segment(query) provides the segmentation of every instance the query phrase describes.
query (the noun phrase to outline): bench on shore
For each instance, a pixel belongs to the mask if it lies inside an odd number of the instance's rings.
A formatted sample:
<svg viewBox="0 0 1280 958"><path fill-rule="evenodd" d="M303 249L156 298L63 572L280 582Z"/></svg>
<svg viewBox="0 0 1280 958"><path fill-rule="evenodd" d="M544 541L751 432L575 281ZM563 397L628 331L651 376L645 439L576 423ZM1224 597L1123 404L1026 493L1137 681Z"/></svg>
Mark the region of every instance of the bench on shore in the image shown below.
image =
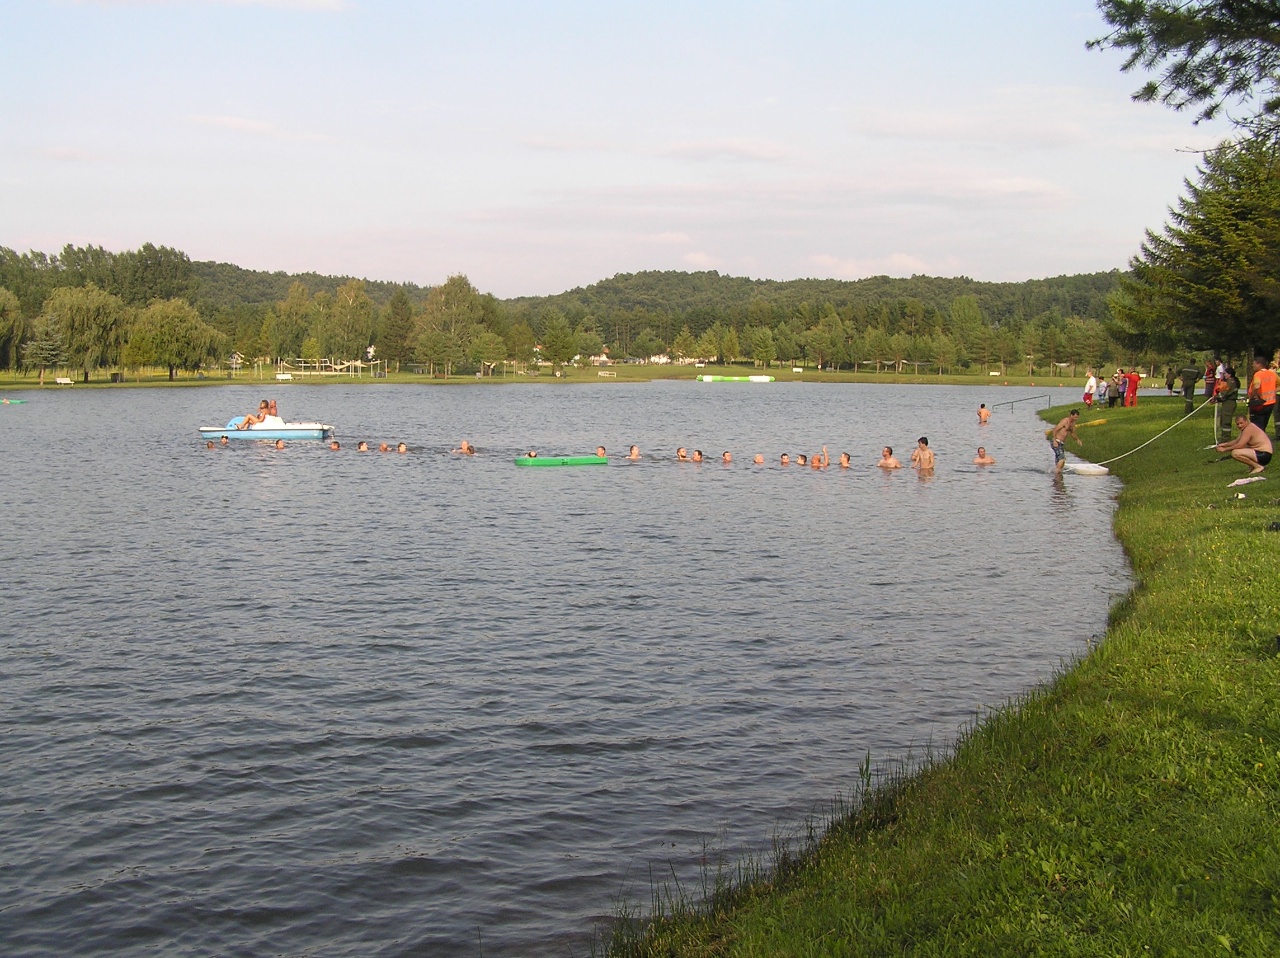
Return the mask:
<svg viewBox="0 0 1280 958"><path fill-rule="evenodd" d="M57 377L54 382L59 385L74 385L73 379L66 377Z"/></svg>
<svg viewBox="0 0 1280 958"><path fill-rule="evenodd" d="M278 381L290 381L294 378L291 373L277 373L274 378Z"/></svg>
<svg viewBox="0 0 1280 958"><path fill-rule="evenodd" d="M616 371L599 371L598 376L602 378L616 378L617 375Z"/></svg>

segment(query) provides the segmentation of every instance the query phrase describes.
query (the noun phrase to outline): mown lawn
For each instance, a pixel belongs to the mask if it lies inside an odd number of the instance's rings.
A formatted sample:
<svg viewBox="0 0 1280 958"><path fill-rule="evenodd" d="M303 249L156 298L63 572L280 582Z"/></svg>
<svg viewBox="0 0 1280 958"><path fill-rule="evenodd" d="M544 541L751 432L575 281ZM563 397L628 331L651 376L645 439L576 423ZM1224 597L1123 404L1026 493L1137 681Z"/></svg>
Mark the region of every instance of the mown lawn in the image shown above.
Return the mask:
<svg viewBox="0 0 1280 958"><path fill-rule="evenodd" d="M652 923L620 920L610 950L617 956L1034 955L1109 956L1280 955L1280 526L1280 476L1229 490L1246 467L1216 460L1207 410L1111 468L1125 483L1115 524L1139 581L1133 593L1113 611L1109 632L1090 655L1051 685L973 728L952 754L908 778L873 785L859 811L835 822L826 835L749 885L726 888L702 911L667 901L668 918ZM1099 462L1134 448L1183 416L1181 399L1144 399L1139 407L1095 413L1107 421L1081 429L1085 455ZM1043 585L1044 612L1071 627L1071 569ZM1068 474L1063 481L1082 488L1095 479ZM1067 412L1063 407L1044 414L1054 422Z"/></svg>

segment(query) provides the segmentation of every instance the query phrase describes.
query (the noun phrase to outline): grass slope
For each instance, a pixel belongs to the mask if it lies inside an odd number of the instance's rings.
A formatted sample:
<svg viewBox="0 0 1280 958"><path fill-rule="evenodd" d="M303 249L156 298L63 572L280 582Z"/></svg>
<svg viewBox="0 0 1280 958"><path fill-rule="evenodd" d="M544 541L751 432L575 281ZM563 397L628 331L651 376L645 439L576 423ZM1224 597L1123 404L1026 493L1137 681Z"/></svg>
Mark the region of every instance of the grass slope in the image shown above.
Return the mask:
<svg viewBox="0 0 1280 958"><path fill-rule="evenodd" d="M1136 589L1114 612L1105 640L1060 679L970 730L953 754L912 776L871 787L858 811L835 821L826 834L752 883L722 889L702 911L667 903L668 917L651 924L621 921L610 950L618 956L1053 955L1280 955L1280 572L1280 533L1267 528L1280 519L1280 476L1234 490L1226 487L1246 469L1202 448L1212 440L1207 410L1111 469L1125 481L1115 525L1139 580ZM1183 415L1182 400L1144 399L1139 407L1094 413L1108 421L1080 431L1089 457L1099 462L1135 448ZM1044 612L1071 627L1071 569L1044 584ZM1076 494L1087 494L1089 477L1065 476ZM1054 422L1067 410L1046 412Z"/></svg>

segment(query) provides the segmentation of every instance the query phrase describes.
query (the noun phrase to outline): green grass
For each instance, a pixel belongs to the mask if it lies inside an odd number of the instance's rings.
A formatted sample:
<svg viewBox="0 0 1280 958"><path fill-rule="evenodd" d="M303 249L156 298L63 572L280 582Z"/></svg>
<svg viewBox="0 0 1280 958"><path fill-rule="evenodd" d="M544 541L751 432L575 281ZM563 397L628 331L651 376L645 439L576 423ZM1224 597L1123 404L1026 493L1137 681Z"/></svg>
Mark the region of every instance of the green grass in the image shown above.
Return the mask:
<svg viewBox="0 0 1280 958"><path fill-rule="evenodd" d="M745 881L722 882L705 906L655 894L658 922L624 916L616 925L610 953L620 956L1037 955L1280 955L1280 572L1280 533L1267 528L1280 518L1280 478L1228 490L1246 468L1214 458L1207 410L1111 469L1125 481L1115 525L1139 582L1114 611L1104 641L1048 687L989 717L968 732L952 754L908 774L868 783L860 804L796 852L777 854L770 870L744 866ZM1182 416L1182 400L1144 399L1138 407L1094 413L1107 421L1081 430L1085 453L1097 462L1133 449ZM1070 623L1072 571L1069 567L1043 586L1046 612ZM1067 475L1063 480L1082 492L1096 479ZM1054 422L1066 408L1043 414Z"/></svg>

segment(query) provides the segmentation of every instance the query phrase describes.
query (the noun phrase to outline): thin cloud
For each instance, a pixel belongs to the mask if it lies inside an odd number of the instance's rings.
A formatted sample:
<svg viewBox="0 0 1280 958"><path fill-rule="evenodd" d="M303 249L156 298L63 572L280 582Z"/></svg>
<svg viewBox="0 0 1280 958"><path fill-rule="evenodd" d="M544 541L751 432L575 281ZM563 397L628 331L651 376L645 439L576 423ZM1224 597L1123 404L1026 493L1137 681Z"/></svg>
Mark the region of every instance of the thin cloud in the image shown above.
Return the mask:
<svg viewBox="0 0 1280 958"><path fill-rule="evenodd" d="M707 270L716 268L722 264L720 260L710 255L703 252L691 252L684 255L681 259L685 264L698 270Z"/></svg>
<svg viewBox="0 0 1280 958"><path fill-rule="evenodd" d="M43 159L59 162L89 162L97 159L95 155L81 149L69 147L51 147L39 151L39 156Z"/></svg>
<svg viewBox="0 0 1280 958"><path fill-rule="evenodd" d="M669 156L698 161L744 160L756 162L775 163L792 158L796 153L791 148L773 141L739 138L723 138L719 139L675 143L662 152Z"/></svg>
<svg viewBox="0 0 1280 958"><path fill-rule="evenodd" d="M821 254L810 257L810 261L829 275L839 278L854 279L880 275L910 275L921 274L927 271L925 261L916 256L905 253L895 252L883 257L861 258L842 258L828 254Z"/></svg>
<svg viewBox="0 0 1280 958"><path fill-rule="evenodd" d="M282 130L269 122L228 115L190 115L187 119L196 124L243 134L287 141L308 142L319 142L328 141L328 137L322 134L300 133Z"/></svg>
<svg viewBox="0 0 1280 958"><path fill-rule="evenodd" d="M74 5L83 6L115 7L216 5L223 6L258 6L307 12L340 12L350 8L352 4L345 0L70 0Z"/></svg>

